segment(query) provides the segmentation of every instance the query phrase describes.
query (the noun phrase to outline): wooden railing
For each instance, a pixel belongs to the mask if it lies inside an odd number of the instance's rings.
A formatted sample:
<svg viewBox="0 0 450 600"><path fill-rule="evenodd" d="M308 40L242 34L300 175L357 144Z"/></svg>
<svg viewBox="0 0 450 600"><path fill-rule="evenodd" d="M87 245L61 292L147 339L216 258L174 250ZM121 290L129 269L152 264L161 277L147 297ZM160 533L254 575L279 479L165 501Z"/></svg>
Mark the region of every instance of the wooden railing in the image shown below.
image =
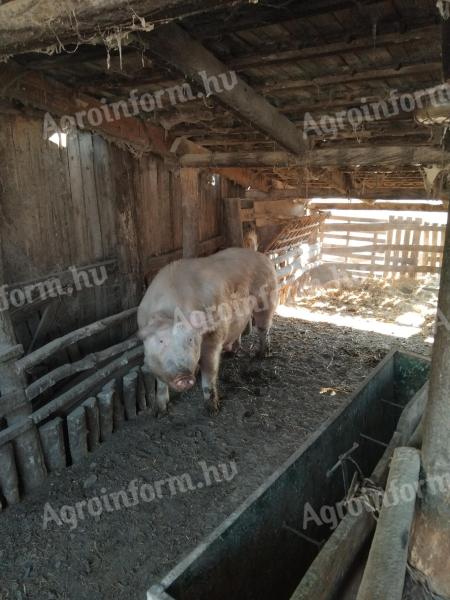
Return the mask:
<svg viewBox="0 0 450 600"><path fill-rule="evenodd" d="M105 349L91 353L76 361L49 367L55 357L61 357L61 351L117 325L131 320L135 323L137 308L132 308L83 327L58 338L25 356L20 356L15 363L16 371L21 374L25 387L0 398L0 423L3 418L8 425L0 430L0 503L12 504L20 500L23 490L29 490L44 479L47 473L80 461L121 426L125 419L133 419L141 412L149 410L154 404L155 382L153 376L143 366L143 346L136 335ZM47 373L36 375L45 366ZM24 414L23 407L28 409Z"/></svg>
<svg viewBox="0 0 450 600"><path fill-rule="evenodd" d="M340 217L332 216L321 229L322 253L324 261L345 265L346 270L355 276L364 277L371 274L389 278L397 278L403 276L417 279L421 275L440 272L445 233L445 225L427 222L422 219L391 217L387 220Z"/></svg>

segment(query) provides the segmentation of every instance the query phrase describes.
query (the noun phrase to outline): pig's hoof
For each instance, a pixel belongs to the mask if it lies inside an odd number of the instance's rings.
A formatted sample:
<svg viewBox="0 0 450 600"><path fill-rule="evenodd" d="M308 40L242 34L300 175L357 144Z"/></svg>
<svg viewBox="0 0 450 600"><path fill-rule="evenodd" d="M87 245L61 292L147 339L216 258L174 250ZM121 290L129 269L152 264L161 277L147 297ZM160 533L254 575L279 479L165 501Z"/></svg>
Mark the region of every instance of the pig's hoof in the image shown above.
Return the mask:
<svg viewBox="0 0 450 600"><path fill-rule="evenodd" d="M209 401L206 405L206 410L208 415L211 416L216 416L220 413L220 409L221 407L219 402L212 404Z"/></svg>
<svg viewBox="0 0 450 600"><path fill-rule="evenodd" d="M213 416L218 414L220 410L221 404L217 391L214 388L203 388L203 392L206 410L209 415Z"/></svg>
<svg viewBox="0 0 450 600"><path fill-rule="evenodd" d="M165 404L156 404L153 408L153 409L152 413L155 418L162 417L168 414L168 404L164 403Z"/></svg>

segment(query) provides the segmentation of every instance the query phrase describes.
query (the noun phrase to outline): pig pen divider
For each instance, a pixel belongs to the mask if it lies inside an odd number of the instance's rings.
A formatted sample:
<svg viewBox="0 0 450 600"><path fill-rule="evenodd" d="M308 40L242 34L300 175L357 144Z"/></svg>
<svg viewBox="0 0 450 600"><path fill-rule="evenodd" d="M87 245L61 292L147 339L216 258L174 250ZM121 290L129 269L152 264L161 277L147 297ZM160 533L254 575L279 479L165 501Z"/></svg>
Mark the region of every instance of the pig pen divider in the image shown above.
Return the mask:
<svg viewBox="0 0 450 600"><path fill-rule="evenodd" d="M155 379L143 365L143 346L135 334L116 344L90 353L74 362L70 362L68 350L88 339L114 327L120 327L123 333L135 328L136 307L100 320L55 339L25 356L15 354L15 369L22 377L24 387L0 398L0 422L5 424L0 430L0 507L18 502L23 495L41 483L50 472L79 462L121 427L125 420L130 420L152 408L154 401Z"/></svg>

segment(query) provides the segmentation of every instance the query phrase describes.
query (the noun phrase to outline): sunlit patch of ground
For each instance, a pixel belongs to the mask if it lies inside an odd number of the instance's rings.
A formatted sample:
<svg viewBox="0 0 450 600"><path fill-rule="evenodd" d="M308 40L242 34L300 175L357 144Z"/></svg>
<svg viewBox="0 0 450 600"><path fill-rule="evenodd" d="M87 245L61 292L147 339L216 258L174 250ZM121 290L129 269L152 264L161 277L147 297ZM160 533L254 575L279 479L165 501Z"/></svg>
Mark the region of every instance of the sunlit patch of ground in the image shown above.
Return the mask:
<svg viewBox="0 0 450 600"><path fill-rule="evenodd" d="M416 281L410 279L384 280L372 278L361 281L347 279L330 282L321 288L301 287L295 299L279 307L278 311L281 316L300 319L312 322L321 322L406 339L419 334L430 345L433 341L433 332L436 314L439 281L435 276L426 280Z"/></svg>

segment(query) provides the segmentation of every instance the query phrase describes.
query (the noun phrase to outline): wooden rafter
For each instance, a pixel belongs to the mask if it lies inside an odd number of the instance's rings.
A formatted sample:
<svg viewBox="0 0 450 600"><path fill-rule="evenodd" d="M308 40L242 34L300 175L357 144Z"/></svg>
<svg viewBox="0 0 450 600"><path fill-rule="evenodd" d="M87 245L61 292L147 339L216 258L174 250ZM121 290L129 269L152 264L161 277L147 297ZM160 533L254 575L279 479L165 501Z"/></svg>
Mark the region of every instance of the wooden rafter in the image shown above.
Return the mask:
<svg viewBox="0 0 450 600"><path fill-rule="evenodd" d="M316 59L334 56L344 53L365 50L370 50L374 48L374 35L360 37L349 40L342 40L342 34L339 34L339 39L327 44L316 44L296 49L280 51L262 52L245 55L225 62L228 67L240 72L246 69L300 62L304 60ZM394 46L398 44L411 43L432 38L438 35L439 29L438 25L431 25L408 30L402 33L397 32L377 35L376 46L381 47L387 44Z"/></svg>
<svg viewBox="0 0 450 600"><path fill-rule="evenodd" d="M398 146L342 147L335 148L322 148L310 151L296 157L284 152L251 152L221 153L217 152L206 155L184 155L181 159L181 166L204 167L231 167L235 166L256 167L349 167L364 166L379 166L386 165L392 167L400 165L429 165L433 164L445 165L450 163L450 154L438 148L426 146Z"/></svg>
<svg viewBox="0 0 450 600"><path fill-rule="evenodd" d="M205 78L216 78L221 88L217 92L216 96L220 102L227 105L245 121L251 123L285 148L294 154L298 154L306 148L306 143L302 138L294 124L248 85L234 74L235 79L232 85L226 86L220 76L232 76L227 66L219 60L203 46L177 25L171 24L157 29L145 38L140 38L145 47L161 59L175 67L187 77L191 79L204 88ZM214 93L215 88L212 84L210 89Z"/></svg>

